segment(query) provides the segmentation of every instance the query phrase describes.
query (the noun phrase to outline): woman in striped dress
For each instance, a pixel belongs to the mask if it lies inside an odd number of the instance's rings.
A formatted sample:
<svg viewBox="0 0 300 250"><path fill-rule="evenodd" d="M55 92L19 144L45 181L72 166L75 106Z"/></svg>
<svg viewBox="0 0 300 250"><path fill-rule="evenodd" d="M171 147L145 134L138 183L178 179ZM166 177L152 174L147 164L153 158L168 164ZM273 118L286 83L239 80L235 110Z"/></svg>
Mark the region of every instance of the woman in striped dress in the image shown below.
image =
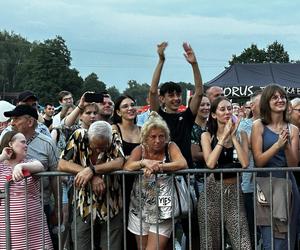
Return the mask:
<svg viewBox="0 0 300 250"><path fill-rule="evenodd" d="M1 141L0 152L2 152L0 156L0 189L4 190L6 181L11 178L10 189L9 188L10 200L9 206L10 210L10 227L8 228L5 222L5 207L4 200L1 200L0 209L0 249L6 249L6 244L9 244L6 240L5 235L6 230L10 230L10 249L53 249L49 234L45 215L42 208L40 196L40 191L39 178L34 176L30 176L30 173L36 173L44 170L43 164L36 160L26 160L27 146L25 137L23 134L13 131L5 133ZM25 188L27 182L27 193L25 196ZM29 175L26 180L23 177ZM27 201L25 200L27 194Z"/></svg>

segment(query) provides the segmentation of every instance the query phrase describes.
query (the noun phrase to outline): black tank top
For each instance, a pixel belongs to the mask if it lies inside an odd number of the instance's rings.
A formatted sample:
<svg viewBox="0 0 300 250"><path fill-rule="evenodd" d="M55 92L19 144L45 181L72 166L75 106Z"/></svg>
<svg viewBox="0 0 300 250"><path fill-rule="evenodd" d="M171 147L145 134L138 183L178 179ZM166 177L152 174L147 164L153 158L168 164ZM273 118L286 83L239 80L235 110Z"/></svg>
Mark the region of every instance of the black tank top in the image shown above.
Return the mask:
<svg viewBox="0 0 300 250"><path fill-rule="evenodd" d="M230 168L241 168L241 164L239 163L235 163L233 160L233 153L234 147L226 148L227 147L222 147L222 150L220 154L219 158L217 162L216 168L223 168L221 169ZM236 177L236 173L223 173L223 179L227 179L229 178ZM214 149L218 142L218 140L215 135L213 138L211 144L211 148ZM214 173L214 176L216 180L220 180L220 173Z"/></svg>
<svg viewBox="0 0 300 250"><path fill-rule="evenodd" d="M139 143L134 143L128 142L123 139L121 130L118 124L115 125L117 126L122 142L122 148L125 155L125 156L129 156L134 148L139 145L141 144Z"/></svg>

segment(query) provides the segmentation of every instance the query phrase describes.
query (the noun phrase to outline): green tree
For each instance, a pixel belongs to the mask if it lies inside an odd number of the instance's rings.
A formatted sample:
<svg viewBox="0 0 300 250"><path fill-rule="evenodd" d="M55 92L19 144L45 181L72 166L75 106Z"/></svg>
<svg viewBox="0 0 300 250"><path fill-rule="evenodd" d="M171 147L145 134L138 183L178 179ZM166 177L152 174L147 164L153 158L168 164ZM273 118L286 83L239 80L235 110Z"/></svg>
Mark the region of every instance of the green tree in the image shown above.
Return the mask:
<svg viewBox="0 0 300 250"><path fill-rule="evenodd" d="M274 63L288 63L289 61L289 57L288 53L284 50L284 46L276 41L275 42L267 46L267 51L266 58L267 62Z"/></svg>
<svg viewBox="0 0 300 250"><path fill-rule="evenodd" d="M81 96L81 92L83 81L76 69L70 69L71 61L70 51L68 49L62 37L58 36L56 38L45 40L45 42L33 42L30 53L17 72L18 83L18 89L20 90L29 89L36 93L42 103L49 101L54 103L57 102L57 93L62 90L67 90L73 93L76 99Z"/></svg>
<svg viewBox="0 0 300 250"><path fill-rule="evenodd" d="M83 84L83 88L82 92L89 91L99 92L107 90L106 89L106 84L103 82L101 80L100 82L96 73L92 73L86 77Z"/></svg>
<svg viewBox="0 0 300 250"><path fill-rule="evenodd" d="M116 101L115 100L121 95L118 89L114 86L110 87L107 89L107 91L110 95L112 99L112 100Z"/></svg>
<svg viewBox="0 0 300 250"><path fill-rule="evenodd" d="M140 106L146 105L146 101L150 87L147 83L139 84L138 82L134 80L130 80L128 83L128 86L123 93L131 96L134 98L135 98L137 105Z"/></svg>
<svg viewBox="0 0 300 250"><path fill-rule="evenodd" d="M256 44L252 44L249 48L244 49L244 51L239 55L238 56L234 54L229 62L230 65L237 63L288 63L289 61L289 57L288 53L284 50L284 46L278 42L276 41L269 45L268 45L266 49L259 49Z"/></svg>
<svg viewBox="0 0 300 250"><path fill-rule="evenodd" d="M250 44L252 45L248 48L244 49L244 50L239 56L233 55L231 60L229 62L230 65L237 63L262 63L266 62L266 53L264 49L259 49L256 44Z"/></svg>
<svg viewBox="0 0 300 250"><path fill-rule="evenodd" d="M1 88L3 91L11 91L15 90L16 84L16 73L18 68L23 62L30 51L30 43L24 38L17 34L13 32L9 33L8 31L2 31L0 34L0 80Z"/></svg>

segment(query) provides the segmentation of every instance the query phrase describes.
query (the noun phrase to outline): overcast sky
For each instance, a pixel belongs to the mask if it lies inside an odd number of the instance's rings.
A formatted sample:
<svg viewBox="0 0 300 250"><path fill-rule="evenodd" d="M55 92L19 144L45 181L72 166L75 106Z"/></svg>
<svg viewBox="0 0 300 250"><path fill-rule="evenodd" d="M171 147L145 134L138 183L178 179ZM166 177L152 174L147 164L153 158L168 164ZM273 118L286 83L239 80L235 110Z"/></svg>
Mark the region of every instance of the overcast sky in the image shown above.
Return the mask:
<svg viewBox="0 0 300 250"><path fill-rule="evenodd" d="M121 90L126 89L128 80L136 80L140 83L150 83L153 71L157 61L156 44L162 41L169 41L169 46L166 52L167 59L161 81L176 81L193 82L191 68L183 56L182 44L185 40L190 43L196 53L204 82L208 81L221 73L233 54L239 54L253 43L257 44L259 48L264 48L276 40L283 44L291 59L300 60L300 1L252 0L253 1L239 0L226 1L176 0L170 1L162 0L38 0L0 0L0 30L14 31L30 41L37 40L41 41L60 35L65 39L72 56L72 66L78 70L83 78L94 71L109 87L114 85Z"/></svg>

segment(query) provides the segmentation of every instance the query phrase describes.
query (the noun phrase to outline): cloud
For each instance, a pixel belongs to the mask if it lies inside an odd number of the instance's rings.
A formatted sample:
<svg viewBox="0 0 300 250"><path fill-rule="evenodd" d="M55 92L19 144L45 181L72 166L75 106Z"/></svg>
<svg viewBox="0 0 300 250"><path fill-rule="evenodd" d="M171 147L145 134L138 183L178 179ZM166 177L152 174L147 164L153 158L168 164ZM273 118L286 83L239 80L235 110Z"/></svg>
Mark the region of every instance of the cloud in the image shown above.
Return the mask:
<svg viewBox="0 0 300 250"><path fill-rule="evenodd" d="M74 64L81 74L86 75L94 71L107 82L126 82L130 79L148 81L157 59L155 46L158 42L166 40L170 42L167 51L168 61L162 79L171 77L175 80L190 80L191 76L186 76L186 63L182 55L181 42L186 41L191 43L204 69L203 74L207 81L223 70L232 54L238 54L252 43L256 43L260 47L264 47L276 40L282 43L290 53L292 59L300 58L298 42L300 38L298 11L300 7L297 2L277 1L263 1L259 0L247 1L234 0L230 1L217 0L212 2L195 0L151 0L52 0L12 0L0 2L0 18L1 28L18 33L30 40L42 40L52 38L56 35L60 35L65 39L72 54Z"/></svg>

